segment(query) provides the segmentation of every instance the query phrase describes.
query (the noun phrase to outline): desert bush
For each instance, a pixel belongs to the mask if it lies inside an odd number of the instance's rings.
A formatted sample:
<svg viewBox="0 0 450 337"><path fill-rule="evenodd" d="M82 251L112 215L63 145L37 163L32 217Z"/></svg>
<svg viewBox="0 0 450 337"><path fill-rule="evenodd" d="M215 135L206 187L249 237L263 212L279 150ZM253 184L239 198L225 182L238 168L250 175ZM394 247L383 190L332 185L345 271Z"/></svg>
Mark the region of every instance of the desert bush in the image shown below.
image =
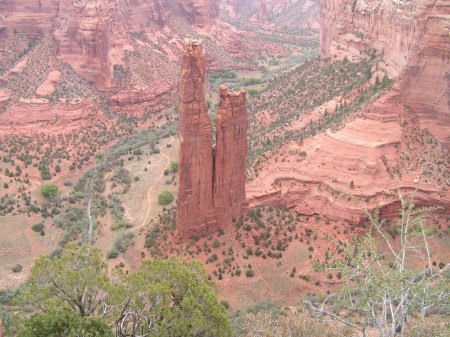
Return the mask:
<svg viewBox="0 0 450 337"><path fill-rule="evenodd" d="M32 226L32 230L36 232L40 232L43 231L44 227L44 225L41 221L40 223L38 223Z"/></svg>
<svg viewBox="0 0 450 337"><path fill-rule="evenodd" d="M58 187L54 184L53 184L47 183L49 184L44 184L41 188L41 193L46 197L54 197L58 195Z"/></svg>
<svg viewBox="0 0 450 337"><path fill-rule="evenodd" d="M114 249L115 249L119 252L124 253L129 246L132 242L133 237L134 239L134 235L133 233L128 231L128 232L121 233L117 239L114 245Z"/></svg>
<svg viewBox="0 0 450 337"><path fill-rule="evenodd" d="M166 205L172 202L174 198L173 194L169 191L167 190L165 190L158 194L158 201L160 205Z"/></svg>
<svg viewBox="0 0 450 337"><path fill-rule="evenodd" d="M10 269L15 273L18 273L22 271L23 270L23 266L19 264L18 264L14 266Z"/></svg>
<svg viewBox="0 0 450 337"><path fill-rule="evenodd" d="M170 172L174 173L178 171L178 161L172 161L170 164Z"/></svg>

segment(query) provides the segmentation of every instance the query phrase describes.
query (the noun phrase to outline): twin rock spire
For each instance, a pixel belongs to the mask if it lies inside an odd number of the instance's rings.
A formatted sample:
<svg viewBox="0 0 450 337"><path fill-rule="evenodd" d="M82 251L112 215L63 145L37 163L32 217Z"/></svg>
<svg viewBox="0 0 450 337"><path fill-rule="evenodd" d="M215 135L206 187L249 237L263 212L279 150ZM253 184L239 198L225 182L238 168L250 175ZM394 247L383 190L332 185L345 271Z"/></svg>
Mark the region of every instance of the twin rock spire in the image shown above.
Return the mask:
<svg viewBox="0 0 450 337"><path fill-rule="evenodd" d="M216 144L215 149L211 144L212 129L204 94L205 60L201 42L194 39L186 39L183 44L183 50L179 91L180 100L179 105L178 130L180 143L179 160L179 176L177 214L176 223L178 235L183 239L188 239L194 236L200 236L217 230L226 226L232 222L233 218L239 218L245 202L245 180L247 148L247 135L248 121L246 105L246 91L231 92L224 86L220 86L220 100L216 120Z"/></svg>

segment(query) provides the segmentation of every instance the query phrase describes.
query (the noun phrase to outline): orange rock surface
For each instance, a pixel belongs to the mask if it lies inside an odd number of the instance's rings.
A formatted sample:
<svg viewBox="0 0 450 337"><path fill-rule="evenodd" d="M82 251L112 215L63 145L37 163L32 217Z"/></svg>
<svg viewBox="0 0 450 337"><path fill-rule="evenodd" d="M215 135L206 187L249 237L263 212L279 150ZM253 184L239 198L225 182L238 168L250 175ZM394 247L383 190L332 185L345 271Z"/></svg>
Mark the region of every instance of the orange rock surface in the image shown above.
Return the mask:
<svg viewBox="0 0 450 337"><path fill-rule="evenodd" d="M292 142L282 145L270 154L268 161L255 179L246 185L249 207L263 203L272 203L286 207L294 207L300 214L321 216L328 219L341 220L356 225L365 217L362 207L372 210L381 205L383 215L394 215L399 209L397 189L407 193L415 192L416 204L441 206L444 214L450 203L449 181L446 177L448 164L448 151L450 143L450 88L448 84L448 70L450 66L450 37L448 33L450 8L446 1L417 0L406 2L397 2L330 0L321 0L321 56L336 59L366 57L364 52L371 48L384 55L384 61L378 65L380 69L384 69L395 82L393 86L362 109L356 117L347 121L337 130L330 130L305 140L303 144ZM292 125L303 125L314 117L317 112L312 112ZM349 197L348 192L360 199L362 203L357 203ZM305 159L299 161L298 154L302 150L306 155Z"/></svg>
<svg viewBox="0 0 450 337"><path fill-rule="evenodd" d="M211 124L207 106L205 101L204 88L205 63L202 45L199 41L187 40L184 45L181 68L179 94L180 98L179 105L179 111L178 128L180 144L179 159L179 179L177 211L177 230L184 239L194 235L201 235L207 232L217 229L217 222L213 207L213 151L211 143Z"/></svg>
<svg viewBox="0 0 450 337"><path fill-rule="evenodd" d="M233 219L237 219L241 213L241 209L246 198L245 191L245 179L247 148L247 138L248 120L246 104L246 91L229 92L225 86L220 86L220 100L216 120L216 145L214 163L214 205L219 223L225 225L231 223Z"/></svg>
<svg viewBox="0 0 450 337"><path fill-rule="evenodd" d="M205 102L204 87L205 61L202 44L197 40L185 39L181 68L179 94L180 98L179 109L178 129L180 142L178 199L177 206L177 230L179 235L183 239L206 234L228 225L234 217L239 215L245 199L245 173L247 149L247 126L246 91L228 93L226 86L220 88L220 101L216 124L217 131L216 136L217 142L215 150L211 144L211 123Z"/></svg>
<svg viewBox="0 0 450 337"><path fill-rule="evenodd" d="M70 107L71 102L91 101L85 103L94 105L93 112L101 111L108 102L113 108L134 106L137 114L142 111L141 103L147 108L163 103L167 106L173 104L173 93L177 85L178 60L177 56L182 48L180 40L186 36L204 37L211 47L207 59L208 65L215 71L236 68L248 69L250 63L242 57L242 50L225 50L228 45L239 38L235 29L219 19L219 0L130 1L84 0L76 1L54 0L31 0L25 3L17 0L6 0L0 2L0 38L7 40L6 51L10 46L23 45L22 49L17 49L8 68L0 70L0 108L6 113L0 120L0 128L6 131L13 120L25 126L29 116L29 123L36 129L44 126L35 120L49 121L47 117L43 118L20 112L26 104L22 98L33 101L30 110L46 111L47 116L59 117L51 112L55 109L59 111L65 106L69 107L68 116L78 106ZM60 98L68 104L54 107L54 103ZM232 57L234 51L240 58ZM91 87L86 91L86 81ZM85 89L79 90L80 84Z"/></svg>
<svg viewBox="0 0 450 337"><path fill-rule="evenodd" d="M405 2L383 2L372 0L355 2L344 0L321 0L321 56L343 58L344 56L357 55L365 49L373 48L379 52L383 52L386 63L384 67L391 77L398 79L394 89L398 92L400 103L411 106L420 117L421 126L429 128L436 137L450 149L450 104L448 99L450 92L447 73L450 66L450 37L448 33L450 26L448 0L417 0Z"/></svg>

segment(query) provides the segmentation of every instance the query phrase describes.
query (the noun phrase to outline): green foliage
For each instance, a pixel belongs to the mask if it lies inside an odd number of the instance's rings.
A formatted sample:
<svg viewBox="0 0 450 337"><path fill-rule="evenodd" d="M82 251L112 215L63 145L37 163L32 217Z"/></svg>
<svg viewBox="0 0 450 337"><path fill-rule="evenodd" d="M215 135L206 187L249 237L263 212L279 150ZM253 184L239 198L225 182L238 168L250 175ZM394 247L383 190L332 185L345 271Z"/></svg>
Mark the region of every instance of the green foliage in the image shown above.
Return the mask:
<svg viewBox="0 0 450 337"><path fill-rule="evenodd" d="M254 277L255 274L253 270L251 269L247 269L246 272L246 276L249 277Z"/></svg>
<svg viewBox="0 0 450 337"><path fill-rule="evenodd" d="M233 79L237 77L237 75L235 71L231 70L232 71L214 73L209 76L209 78L208 78L211 83L213 83L218 79Z"/></svg>
<svg viewBox="0 0 450 337"><path fill-rule="evenodd" d="M171 161L170 164L170 172L174 173L178 171L178 161Z"/></svg>
<svg viewBox="0 0 450 337"><path fill-rule="evenodd" d="M174 198L173 194L169 191L167 190L165 190L158 194L158 201L160 205L166 205L172 202Z"/></svg>
<svg viewBox="0 0 450 337"><path fill-rule="evenodd" d="M48 312L38 313L34 314L24 322L24 326L19 333L17 337L70 337L74 336L95 337L114 337L111 329L105 321L97 317L79 317L74 311L67 309L59 310L55 309Z"/></svg>
<svg viewBox="0 0 450 337"><path fill-rule="evenodd" d="M47 183L48 184L44 184L41 188L41 193L46 197L54 197L58 195L58 188L55 184Z"/></svg>
<svg viewBox="0 0 450 337"><path fill-rule="evenodd" d="M115 248L118 252L125 253L126 249L132 244L132 239L134 238L134 234L132 232L128 231L128 232L121 233L117 239L114 245L114 250Z"/></svg>
<svg viewBox="0 0 450 337"><path fill-rule="evenodd" d="M258 78L249 78L244 80L244 85L246 86L250 85L261 84L262 82L262 80Z"/></svg>
<svg viewBox="0 0 450 337"><path fill-rule="evenodd" d="M160 260L144 261L141 267L135 272L129 275L121 273L121 279L125 288L119 289L117 296L120 303L127 302L125 312L121 308L115 312L118 321L123 328L121 332L124 336L138 326L142 328L144 333L150 333L150 336L219 336L231 336L231 330L227 318L224 306L220 304L217 298L217 291L213 283L209 281L206 272L198 260L184 261L178 258L172 258L167 260ZM155 331L149 331L149 325L144 323L151 317ZM124 315L129 312L135 315Z"/></svg>
<svg viewBox="0 0 450 337"><path fill-rule="evenodd" d="M41 223L38 223L32 226L32 230L36 232L40 232L43 231L44 227L44 223L40 222Z"/></svg>
<svg viewBox="0 0 450 337"><path fill-rule="evenodd" d="M227 319L225 307L217 300L217 289L198 260L184 261L178 258L146 261L134 272L129 274L121 269L115 271L114 283L110 281L106 265L101 259L99 250L90 246L80 246L70 242L58 258L53 260L46 256L39 258L33 268L29 283L26 288L19 296L17 303L36 311L27 316L19 332L18 337L64 336L110 337L114 328L118 336L136 336L140 335L153 336L231 336L231 330Z"/></svg>
<svg viewBox="0 0 450 337"><path fill-rule="evenodd" d="M22 271L23 270L23 266L19 264L16 265L10 269L15 273L18 273Z"/></svg>
<svg viewBox="0 0 450 337"><path fill-rule="evenodd" d="M248 93L250 96L251 97L255 96L260 92L256 89L250 89L249 88Z"/></svg>
<svg viewBox="0 0 450 337"><path fill-rule="evenodd" d="M62 251L61 257L55 260L51 260L48 256L43 256L38 259L32 269L28 286L22 293L19 299L20 303L40 308L45 312L51 312L58 309L71 308L75 313L81 317L95 315L101 308L101 304L104 298L104 293L109 289L110 285L109 279L106 272L106 265L101 258L101 253L99 249L88 246L79 247L74 243L69 243L66 248Z"/></svg>
<svg viewBox="0 0 450 337"><path fill-rule="evenodd" d="M108 259L113 259L117 257L118 257L119 253L118 249L116 248L112 248L112 249L108 251L107 256Z"/></svg>

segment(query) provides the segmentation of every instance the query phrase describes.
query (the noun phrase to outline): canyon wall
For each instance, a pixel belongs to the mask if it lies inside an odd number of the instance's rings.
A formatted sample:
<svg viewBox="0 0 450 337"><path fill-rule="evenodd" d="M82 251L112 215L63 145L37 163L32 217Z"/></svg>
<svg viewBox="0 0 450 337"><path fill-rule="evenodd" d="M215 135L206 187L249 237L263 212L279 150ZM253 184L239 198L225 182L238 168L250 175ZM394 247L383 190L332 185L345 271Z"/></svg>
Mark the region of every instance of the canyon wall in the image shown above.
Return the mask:
<svg viewBox="0 0 450 337"><path fill-rule="evenodd" d="M240 38L231 26L221 21L219 17L219 0L135 0L131 1L119 0L31 0L26 2L14 0L0 0L0 53L10 59L0 63L0 134L16 133L29 125L38 130L43 124L62 119L77 124L81 120L71 112L80 106L91 107L94 117L103 118L102 111L107 111L106 106L113 109L127 107L128 111L133 110L138 114L147 109L159 109L162 103L167 106L173 104L173 97L170 93L177 89L178 55L182 47L180 40L187 36L201 37L209 47L207 62L213 71L252 67L242 54L242 50L228 50L228 45Z"/></svg>
<svg viewBox="0 0 450 337"><path fill-rule="evenodd" d="M205 59L202 45L198 40L185 39L182 58L179 92L179 137L180 141L179 162L179 179L176 223L178 234L182 239L187 239L193 236L200 236L223 227L230 223L233 218L239 215L245 199L245 170L247 150L247 122L246 95L244 91L229 93L225 87L220 87L220 101L216 123L217 132L216 136L217 142L215 150L211 143L211 123L205 102L204 87Z"/></svg>
<svg viewBox="0 0 450 337"><path fill-rule="evenodd" d="M411 107L420 117L421 125L431 130L435 136L449 148L450 144L450 136L446 130L450 122L450 34L450 7L446 0L415 0L406 2L396 1L354 0L321 0L320 16L321 22L321 57L341 58L360 55L362 51L372 48L383 54L385 62L382 66L390 76L397 79L393 90L397 90L400 102Z"/></svg>
<svg viewBox="0 0 450 337"><path fill-rule="evenodd" d="M319 29L319 0L221 0L221 7L224 15L233 18L239 18L244 24L249 23L257 24L261 26L268 26L276 29L281 27L302 28L308 28Z"/></svg>
<svg viewBox="0 0 450 337"><path fill-rule="evenodd" d="M374 0L320 0L321 56L332 62L345 59L355 63L363 59L379 59L371 68L366 83L355 90L356 94L377 83L387 73L394 82L361 107L359 111L339 124L306 139L300 144L294 140L281 145L271 152L253 180L247 183L246 193L250 207L264 203L295 208L299 214L321 217L329 220L344 221L356 226L364 222L366 216L362 209L373 210L380 206L383 216L397 216L399 206L397 189L406 194L414 193L416 204L422 206L442 206L441 212L447 214L450 203L449 180L450 111L450 8L448 1L438 0L384 1ZM323 111L337 110L337 104L332 100L300 117L290 127L295 129L322 118ZM352 100L353 93L333 100ZM299 159L297 153L304 153L305 159ZM358 197L359 201L355 202L348 194ZM280 99L275 94L272 99Z"/></svg>

